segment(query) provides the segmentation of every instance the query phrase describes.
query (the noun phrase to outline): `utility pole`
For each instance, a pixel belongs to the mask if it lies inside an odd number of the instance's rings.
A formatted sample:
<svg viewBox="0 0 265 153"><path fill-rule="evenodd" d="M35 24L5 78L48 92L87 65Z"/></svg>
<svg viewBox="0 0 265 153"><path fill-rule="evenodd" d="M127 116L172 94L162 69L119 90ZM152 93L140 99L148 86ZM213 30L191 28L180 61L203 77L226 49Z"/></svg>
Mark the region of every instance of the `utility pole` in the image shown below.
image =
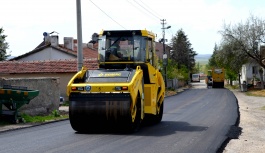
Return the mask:
<svg viewBox="0 0 265 153"><path fill-rule="evenodd" d="M170 26L169 26L165 28L166 20L164 19L161 20L163 37L162 39L163 43L163 59L164 73L165 86L167 89L167 71L168 59L165 46L165 29L168 29L172 27Z"/></svg>
<svg viewBox="0 0 265 153"><path fill-rule="evenodd" d="M81 13L81 2L80 0L76 0L76 4L77 18L77 41L78 43L77 50L78 48L77 53L78 53L77 56L78 59L77 64L77 69L79 72L82 68L83 64L83 54L82 39L82 28Z"/></svg>
<svg viewBox="0 0 265 153"><path fill-rule="evenodd" d="M200 74L200 63L198 61L198 71Z"/></svg>

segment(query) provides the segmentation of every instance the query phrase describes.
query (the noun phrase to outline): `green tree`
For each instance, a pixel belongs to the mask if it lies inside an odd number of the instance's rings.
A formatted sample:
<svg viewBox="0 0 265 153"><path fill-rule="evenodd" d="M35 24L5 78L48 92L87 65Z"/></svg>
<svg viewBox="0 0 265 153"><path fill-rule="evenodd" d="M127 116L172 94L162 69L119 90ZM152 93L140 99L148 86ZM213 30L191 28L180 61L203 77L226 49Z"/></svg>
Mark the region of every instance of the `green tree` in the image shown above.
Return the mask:
<svg viewBox="0 0 265 153"><path fill-rule="evenodd" d="M245 21L247 22L243 23L242 22L232 26L232 25L228 24L228 25L224 24L223 30L221 31L220 32L224 41L229 42L233 42L237 43L240 47L240 50L246 54L246 56L247 56L255 61L264 69L265 69L265 57L258 46L261 42L265 43L265 20L261 19L252 15ZM260 72L262 89L264 86L262 75L263 71L258 71Z"/></svg>
<svg viewBox="0 0 265 153"><path fill-rule="evenodd" d="M218 47L216 43L214 47L213 53L210 58L208 64L208 66L209 68L214 67L218 67L217 60L216 61L216 56L218 51Z"/></svg>
<svg viewBox="0 0 265 153"><path fill-rule="evenodd" d="M177 62L176 64L173 60L169 59L168 58L167 72L167 77L170 79L177 78Z"/></svg>
<svg viewBox="0 0 265 153"><path fill-rule="evenodd" d="M183 30L181 29L179 30L178 30L176 34L171 40L170 47L171 45L172 50L170 54L172 60L178 65L178 69L182 69L184 65L190 72L194 69L195 65L195 59L194 57L198 54L193 50L192 45L189 41L187 36Z"/></svg>
<svg viewBox="0 0 265 153"><path fill-rule="evenodd" d="M178 68L178 64L177 63L176 64L174 60L170 59L168 59L167 72L167 77L168 79L172 79L177 78L178 80L187 81L189 78L188 70L187 67L186 68L183 64L180 68ZM161 61L160 59L159 63L162 68L163 63L162 59Z"/></svg>
<svg viewBox="0 0 265 153"><path fill-rule="evenodd" d="M10 55L7 55L6 49L7 50L9 46L7 42L6 43L5 38L8 36L3 34L4 32L3 28L0 28L0 61L6 60Z"/></svg>
<svg viewBox="0 0 265 153"><path fill-rule="evenodd" d="M246 63L248 59L248 58L244 52L243 53L240 46L241 45L234 41L228 42L224 41L220 46L219 48L220 48L216 55L216 62L218 63L219 67L224 67L226 70L226 76L230 81L231 86L234 79L235 81L238 75L239 78L239 82L240 80L240 74L242 65Z"/></svg>

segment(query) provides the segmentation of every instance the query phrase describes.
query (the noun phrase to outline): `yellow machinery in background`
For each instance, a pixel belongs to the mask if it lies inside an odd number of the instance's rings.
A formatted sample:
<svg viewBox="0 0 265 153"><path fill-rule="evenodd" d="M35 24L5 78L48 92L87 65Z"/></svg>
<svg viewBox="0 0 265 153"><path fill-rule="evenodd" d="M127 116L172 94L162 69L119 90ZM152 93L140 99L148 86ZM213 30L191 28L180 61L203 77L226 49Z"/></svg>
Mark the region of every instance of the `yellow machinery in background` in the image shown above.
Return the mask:
<svg viewBox="0 0 265 153"><path fill-rule="evenodd" d="M224 88L225 73L224 68L213 68L210 70L208 70L208 74L206 79L205 82L207 84L207 88L208 87L212 86L212 88Z"/></svg>
<svg viewBox="0 0 265 153"><path fill-rule="evenodd" d="M98 45L98 54L99 68L96 70L88 70L84 67L70 80L67 86L67 93L69 97L69 117L72 128L79 132L88 132L100 130L105 130L111 128L116 128L132 132L138 130L142 121L146 121L150 123L157 123L161 121L163 113L165 90L165 86L163 78L158 68L158 63L155 51L155 36L153 33L146 30L120 30L116 31L103 31L99 34Z"/></svg>

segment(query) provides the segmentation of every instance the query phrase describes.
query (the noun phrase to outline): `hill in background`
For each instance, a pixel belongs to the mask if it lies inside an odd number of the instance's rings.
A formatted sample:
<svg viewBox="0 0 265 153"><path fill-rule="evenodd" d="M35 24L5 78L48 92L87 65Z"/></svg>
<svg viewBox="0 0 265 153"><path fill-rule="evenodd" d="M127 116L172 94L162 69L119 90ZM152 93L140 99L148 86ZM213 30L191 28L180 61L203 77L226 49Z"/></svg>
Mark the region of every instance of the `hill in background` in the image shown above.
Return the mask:
<svg viewBox="0 0 265 153"><path fill-rule="evenodd" d="M203 65L207 64L209 59L212 55L213 54L199 54L195 56L195 62L198 63L202 64Z"/></svg>

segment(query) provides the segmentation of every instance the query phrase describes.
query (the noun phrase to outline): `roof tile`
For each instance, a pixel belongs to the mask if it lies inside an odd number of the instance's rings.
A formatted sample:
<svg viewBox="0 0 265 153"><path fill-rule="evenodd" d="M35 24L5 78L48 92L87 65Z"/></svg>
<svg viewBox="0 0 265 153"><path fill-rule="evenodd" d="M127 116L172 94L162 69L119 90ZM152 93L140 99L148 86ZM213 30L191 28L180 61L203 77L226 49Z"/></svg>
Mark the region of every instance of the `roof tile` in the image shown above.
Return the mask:
<svg viewBox="0 0 265 153"><path fill-rule="evenodd" d="M70 59L66 60L56 60L36 61L1 61L0 64L0 74L15 74L34 73L56 73L73 72L77 72L77 60L75 59L68 60ZM84 59L83 61L83 65L87 67L89 69L97 69L98 67L98 65L97 60L93 59Z"/></svg>

